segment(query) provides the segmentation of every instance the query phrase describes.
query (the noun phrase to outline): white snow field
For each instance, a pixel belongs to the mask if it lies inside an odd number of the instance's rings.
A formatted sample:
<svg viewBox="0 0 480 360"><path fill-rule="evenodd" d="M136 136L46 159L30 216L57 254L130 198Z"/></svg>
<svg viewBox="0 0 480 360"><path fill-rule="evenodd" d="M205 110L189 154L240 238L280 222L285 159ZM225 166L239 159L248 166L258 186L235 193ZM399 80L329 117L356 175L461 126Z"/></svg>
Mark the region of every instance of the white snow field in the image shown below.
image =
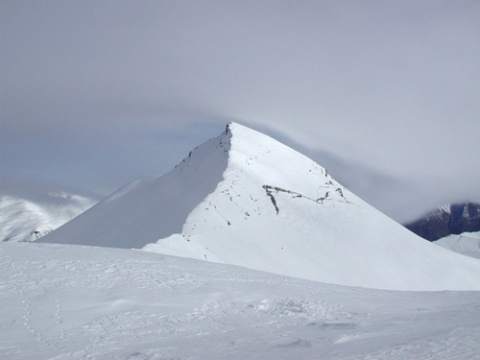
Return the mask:
<svg viewBox="0 0 480 360"><path fill-rule="evenodd" d="M433 243L442 247L456 252L465 255L480 259L480 232L467 232L457 235L450 235L433 242Z"/></svg>
<svg viewBox="0 0 480 360"><path fill-rule="evenodd" d="M425 241L364 202L333 179L324 168L303 155L267 136L238 124L233 123L228 125L224 133L193 150L172 172L158 178L134 183L122 189L67 224L39 241L43 242L131 248L143 248L148 251L242 266L254 269L328 283L391 290L480 290L480 261L457 254Z"/></svg>
<svg viewBox="0 0 480 360"><path fill-rule="evenodd" d="M441 359L471 360L480 359L480 292L399 292L340 286L309 281L227 265L132 250L61 245L0 242L0 358L12 360L39 359L150 359L357 359L382 360Z"/></svg>
<svg viewBox="0 0 480 360"><path fill-rule="evenodd" d="M69 221L95 204L98 200L91 197L63 192L50 192L42 193L34 190L21 192L20 194L10 194L4 193L0 194L0 241L34 241L50 232Z"/></svg>

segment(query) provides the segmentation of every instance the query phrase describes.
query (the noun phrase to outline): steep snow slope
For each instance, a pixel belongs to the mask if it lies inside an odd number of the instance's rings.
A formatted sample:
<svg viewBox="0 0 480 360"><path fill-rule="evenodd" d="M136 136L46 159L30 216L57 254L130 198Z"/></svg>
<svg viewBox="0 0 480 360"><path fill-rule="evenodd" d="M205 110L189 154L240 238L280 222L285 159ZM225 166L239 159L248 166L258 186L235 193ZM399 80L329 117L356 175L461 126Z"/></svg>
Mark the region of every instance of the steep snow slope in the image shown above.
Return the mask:
<svg viewBox="0 0 480 360"><path fill-rule="evenodd" d="M94 198L85 196L60 192L39 193L34 195L31 192L22 194L0 194L0 241L33 241L49 233L89 208L95 204L98 200Z"/></svg>
<svg viewBox="0 0 480 360"><path fill-rule="evenodd" d="M0 243L0 320L0 358L11 360L38 359L129 359L133 360L178 359L270 359L389 360L433 359L480 360L480 292L395 292L344 287L302 280L225 265L129 250L29 243Z"/></svg>
<svg viewBox="0 0 480 360"><path fill-rule="evenodd" d="M433 243L442 247L456 252L465 255L473 257L480 259L480 232L466 232L459 235L450 235L433 242Z"/></svg>
<svg viewBox="0 0 480 360"><path fill-rule="evenodd" d="M132 184L41 240L47 242L98 245L139 248L145 246L145 250L242 266L307 279L338 284L387 289L408 290L480 289L480 261L466 258L426 242L365 203L330 177L324 169L313 161L269 137L237 124L230 124L222 135L205 143L195 150L175 169L165 176L142 183Z"/></svg>
<svg viewBox="0 0 480 360"><path fill-rule="evenodd" d="M79 244L125 248L140 248L159 239L181 231L186 219L191 211L210 193L214 191L217 185L222 179L222 174L227 165L229 142L229 136L222 135L205 143L197 148L171 172L161 177L132 183L125 186L83 214L59 229L42 240L46 242Z"/></svg>

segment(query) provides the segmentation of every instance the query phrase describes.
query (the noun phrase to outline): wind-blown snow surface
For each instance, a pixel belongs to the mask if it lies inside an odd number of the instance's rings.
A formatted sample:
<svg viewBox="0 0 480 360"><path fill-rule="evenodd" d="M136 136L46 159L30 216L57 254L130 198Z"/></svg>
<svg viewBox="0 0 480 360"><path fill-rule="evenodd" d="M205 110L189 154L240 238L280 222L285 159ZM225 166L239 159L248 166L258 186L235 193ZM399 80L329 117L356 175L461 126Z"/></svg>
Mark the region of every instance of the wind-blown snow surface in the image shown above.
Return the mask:
<svg viewBox="0 0 480 360"><path fill-rule="evenodd" d="M28 243L0 243L0 358L9 360L38 359L303 359L355 360L446 359L469 360L480 359L480 292L395 292L329 285L226 265L130 250Z"/></svg>
<svg viewBox="0 0 480 360"><path fill-rule="evenodd" d="M43 236L49 233L72 219L95 204L98 200L90 197L62 192L34 193L30 192L19 194L4 194L0 195L0 241L34 241Z"/></svg>
<svg viewBox="0 0 480 360"><path fill-rule="evenodd" d="M399 290L467 290L480 289L480 262L476 259L469 259L426 242L365 203L330 177L325 169L308 158L267 136L237 124L230 124L224 133L195 149L176 169L162 177L130 185L41 240L45 242L137 248L155 252L242 266L312 280L337 284Z"/></svg>

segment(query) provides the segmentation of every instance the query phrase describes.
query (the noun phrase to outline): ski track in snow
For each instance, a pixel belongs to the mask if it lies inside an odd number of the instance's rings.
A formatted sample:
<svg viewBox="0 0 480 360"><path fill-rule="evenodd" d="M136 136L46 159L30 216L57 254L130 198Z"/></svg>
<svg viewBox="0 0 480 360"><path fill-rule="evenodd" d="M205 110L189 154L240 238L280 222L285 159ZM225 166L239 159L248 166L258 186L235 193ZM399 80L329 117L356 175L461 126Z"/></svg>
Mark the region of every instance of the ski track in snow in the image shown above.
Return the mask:
<svg viewBox="0 0 480 360"><path fill-rule="evenodd" d="M2 306L0 312L0 359L293 359L480 359L480 292L395 292L330 285L249 270L244 268L153 254L137 251L88 247L17 243L0 243L0 295Z"/></svg>

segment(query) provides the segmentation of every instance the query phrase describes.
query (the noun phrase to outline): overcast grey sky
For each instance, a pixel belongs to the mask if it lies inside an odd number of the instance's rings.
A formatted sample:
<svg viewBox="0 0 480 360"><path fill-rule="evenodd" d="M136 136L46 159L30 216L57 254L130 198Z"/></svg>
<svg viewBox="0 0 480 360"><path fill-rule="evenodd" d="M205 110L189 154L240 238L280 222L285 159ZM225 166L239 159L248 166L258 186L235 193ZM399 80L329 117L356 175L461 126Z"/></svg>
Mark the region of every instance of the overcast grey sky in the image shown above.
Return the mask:
<svg viewBox="0 0 480 360"><path fill-rule="evenodd" d="M440 1L280 1L112 1L0 1L0 98L0 165L2 178L10 180L52 181L107 193L130 180L164 174L183 158L191 148L222 131L226 122L237 121L272 135L314 158L354 192L401 222L445 202L480 199L480 116L480 2L476 0Z"/></svg>

